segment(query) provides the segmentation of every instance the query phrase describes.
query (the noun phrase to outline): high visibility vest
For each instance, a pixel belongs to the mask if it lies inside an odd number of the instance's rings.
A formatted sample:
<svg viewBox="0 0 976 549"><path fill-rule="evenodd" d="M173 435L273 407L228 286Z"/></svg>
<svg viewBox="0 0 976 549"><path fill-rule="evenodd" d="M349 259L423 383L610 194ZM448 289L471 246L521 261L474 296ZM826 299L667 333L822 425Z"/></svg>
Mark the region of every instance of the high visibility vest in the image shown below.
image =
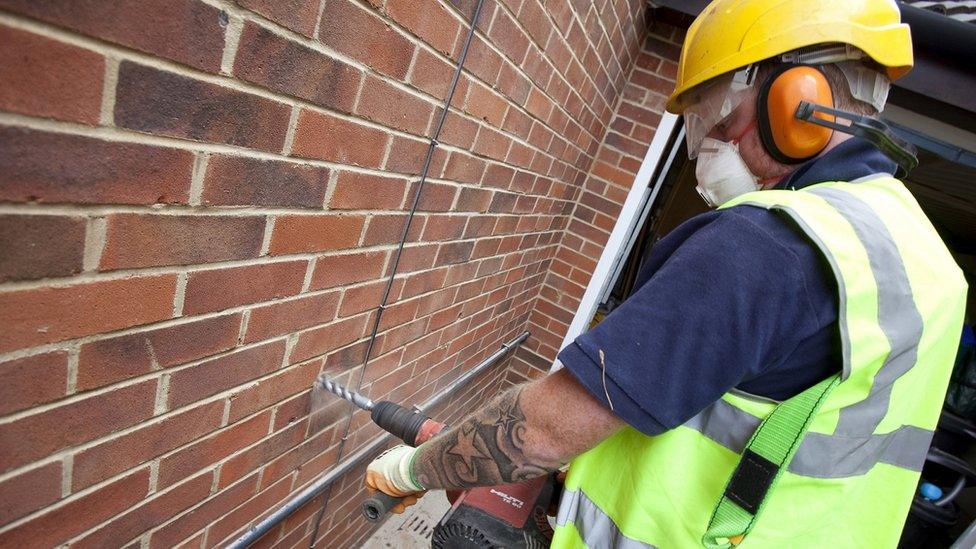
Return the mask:
<svg viewBox="0 0 976 549"><path fill-rule="evenodd" d="M825 256L837 280L843 363L841 372L783 403L731 391L683 425L654 437L626 427L571 463L559 509L553 547L627 548L718 547L761 548L896 547L941 409L961 331L967 286L963 274L904 184L885 174L852 182L823 183L798 191L760 191L740 196L721 207L744 204L779 211L797 224Z"/></svg>

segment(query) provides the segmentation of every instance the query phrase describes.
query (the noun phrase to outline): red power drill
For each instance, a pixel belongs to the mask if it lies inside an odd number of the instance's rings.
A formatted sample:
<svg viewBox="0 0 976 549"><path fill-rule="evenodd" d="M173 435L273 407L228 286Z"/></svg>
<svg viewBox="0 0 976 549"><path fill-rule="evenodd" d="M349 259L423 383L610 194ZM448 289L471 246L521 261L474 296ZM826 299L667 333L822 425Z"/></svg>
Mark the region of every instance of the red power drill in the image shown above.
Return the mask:
<svg viewBox="0 0 976 549"><path fill-rule="evenodd" d="M452 507L436 526L432 538L432 548L490 549L515 547L533 549L548 547L553 535L547 516L547 511L555 495L555 475L551 474L520 483L471 489L466 491L448 492ZM420 413L389 401L381 401L376 403L364 396L348 389L323 376L318 383L323 388L369 412L374 423L412 446L418 446L443 430L447 426ZM378 492L363 502L363 514L370 521L379 521L401 499Z"/></svg>

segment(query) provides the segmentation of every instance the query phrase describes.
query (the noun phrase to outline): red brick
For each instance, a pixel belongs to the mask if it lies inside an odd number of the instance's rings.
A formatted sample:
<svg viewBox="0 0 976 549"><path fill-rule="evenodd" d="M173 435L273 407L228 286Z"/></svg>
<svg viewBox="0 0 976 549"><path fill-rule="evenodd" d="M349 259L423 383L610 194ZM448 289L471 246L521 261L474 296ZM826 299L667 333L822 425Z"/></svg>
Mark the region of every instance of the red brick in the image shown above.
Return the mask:
<svg viewBox="0 0 976 549"><path fill-rule="evenodd" d="M372 217L367 228L363 243L363 246L372 246L384 244L390 244L399 242L407 217L406 215L378 215ZM418 240L422 231L423 225L421 218L415 218L411 224L410 233L406 242L414 242Z"/></svg>
<svg viewBox="0 0 976 549"><path fill-rule="evenodd" d="M385 170L389 172L417 175L421 172L424 164L430 142L394 135L389 155L386 161ZM434 149L429 170L429 175L436 177L444 168L448 154L443 148Z"/></svg>
<svg viewBox="0 0 976 549"><path fill-rule="evenodd" d="M454 112L450 111L446 119L440 136L440 140L445 143L451 144L463 149L469 149L473 144L479 127L477 123Z"/></svg>
<svg viewBox="0 0 976 549"><path fill-rule="evenodd" d="M257 474L241 482L230 488L215 495L198 507L189 512L182 514L176 519L153 533L150 538L150 548L155 549L171 548L239 505L250 497L254 492L257 482Z"/></svg>
<svg viewBox="0 0 976 549"><path fill-rule="evenodd" d="M119 472L132 468L153 458L192 441L220 427L223 415L224 405L222 401L209 403L166 418L161 421L142 426L134 431L84 450L74 455L72 486L72 492L79 491Z"/></svg>
<svg viewBox="0 0 976 549"><path fill-rule="evenodd" d="M112 214L107 217L106 241L99 266L100 270L168 265L180 265L199 264L257 257L260 252L266 220L260 216L245 216L122 214Z"/></svg>
<svg viewBox="0 0 976 549"><path fill-rule="evenodd" d="M147 133L200 141L221 143L277 152L282 149L291 111L291 106L261 97L173 73L161 71L127 61L120 62L115 108L115 122L117 126Z"/></svg>
<svg viewBox="0 0 976 549"><path fill-rule="evenodd" d="M275 255L326 251L354 247L358 242L365 222L364 217L353 215L291 215L287 216L279 216L276 220L270 246L269 254Z"/></svg>
<svg viewBox="0 0 976 549"><path fill-rule="evenodd" d="M487 88L481 85L473 85L469 87L466 105L467 112L481 119L494 127L501 127L508 105L507 101L492 92Z"/></svg>
<svg viewBox="0 0 976 549"><path fill-rule="evenodd" d="M79 358L77 384L78 390L87 390L161 369L181 364L228 350L236 345L241 322L241 313L196 321L169 327L149 330L88 343L82 346Z"/></svg>
<svg viewBox="0 0 976 549"><path fill-rule="evenodd" d="M426 135L429 123L434 110L433 106L425 100L393 86L370 74L363 85L363 90L356 109L357 114L383 125L416 135Z"/></svg>
<svg viewBox="0 0 976 549"><path fill-rule="evenodd" d="M318 38L325 44L362 62L380 72L394 78L402 80L410 64L415 49L414 45L375 15L366 11L349 0L325 0L319 28Z"/></svg>
<svg viewBox="0 0 976 549"><path fill-rule="evenodd" d="M339 291L316 295L304 296L252 309L244 341L248 343L259 341L330 321L335 317L339 301Z"/></svg>
<svg viewBox="0 0 976 549"><path fill-rule="evenodd" d="M99 488L51 511L0 534L0 547L52 547L60 544L96 525L130 508L144 498L149 486L149 473L147 467Z"/></svg>
<svg viewBox="0 0 976 549"><path fill-rule="evenodd" d="M319 2L304 0L236 0L237 4L260 14L298 33L312 38L318 15Z"/></svg>
<svg viewBox="0 0 976 549"><path fill-rule="evenodd" d="M0 471L6 471L46 456L63 448L76 445L133 425L152 416L157 383L154 379L138 384L82 399L15 420L0 427Z"/></svg>
<svg viewBox="0 0 976 549"><path fill-rule="evenodd" d="M0 127L0 147L5 153L0 156L0 200L20 202L29 201L128 204L187 202L194 155L188 151L153 146L106 141L78 136L45 132L13 127Z"/></svg>
<svg viewBox="0 0 976 549"><path fill-rule="evenodd" d="M504 10L499 10L492 24L490 32L488 34L495 45L508 57L517 64L521 63L525 56L529 46L529 41L513 20Z"/></svg>
<svg viewBox="0 0 976 549"><path fill-rule="evenodd" d="M270 509L278 507L280 502L289 494L290 490L291 479L286 479L273 485L231 512L210 524L208 528L208 538L215 546L243 526L247 525L253 518L260 515Z"/></svg>
<svg viewBox="0 0 976 549"><path fill-rule="evenodd" d="M67 352L52 352L9 361L0 362L0 415L9 413L49 402L65 396L67 381Z"/></svg>
<svg viewBox="0 0 976 549"><path fill-rule="evenodd" d="M247 22L241 37L235 62L234 75L242 79L279 92L304 99L321 106L346 112L351 112L362 78L362 73L352 66L285 38L251 22Z"/></svg>
<svg viewBox="0 0 976 549"><path fill-rule="evenodd" d="M83 34L106 40L212 72L219 71L224 44L224 30L220 25L218 9L196 0L124 0L107 3L96 0L52 0L41 2L34 0L0 0L0 7L77 31Z"/></svg>
<svg viewBox="0 0 976 549"><path fill-rule="evenodd" d="M483 212L487 211L492 199L492 193L490 190L466 187L462 187L460 192L455 211L464 211Z"/></svg>
<svg viewBox="0 0 976 549"><path fill-rule="evenodd" d="M244 477L257 468L265 464L303 441L305 437L306 422L299 422L277 433L230 459L221 466L221 473L218 487L222 488L231 484Z"/></svg>
<svg viewBox="0 0 976 549"><path fill-rule="evenodd" d="M188 277L184 305L184 314L191 315L221 310L245 304L261 302L298 294L301 290L308 263L304 261L291 261L191 272Z"/></svg>
<svg viewBox="0 0 976 549"><path fill-rule="evenodd" d="M0 89L0 109L36 116L93 124L97 124L100 116L102 85L105 68L104 59L96 53L21 30L0 26L0 41L5 45L0 51L0 79L4 84Z"/></svg>
<svg viewBox="0 0 976 549"><path fill-rule="evenodd" d="M444 178L454 181L475 184L480 183L486 168L486 162L477 157L456 151L451 153L444 172Z"/></svg>
<svg viewBox="0 0 976 549"><path fill-rule="evenodd" d="M348 171L344 171L339 174L334 191L329 204L329 209L344 210L349 209L394 210L399 209L403 201L407 186L407 180Z"/></svg>
<svg viewBox="0 0 976 549"><path fill-rule="evenodd" d="M468 219L466 216L458 216L430 215L424 228L423 239L426 241L431 241L452 240L461 237Z"/></svg>
<svg viewBox="0 0 976 549"><path fill-rule="evenodd" d="M168 401L171 410L231 388L280 368L284 350L284 342L279 340L236 352L224 356L202 362L171 374Z"/></svg>
<svg viewBox="0 0 976 549"><path fill-rule="evenodd" d="M465 69L469 70L480 78L483 82L494 83L498 78L499 72L503 63L502 57L487 45L485 41L478 35L471 42L465 62Z"/></svg>
<svg viewBox="0 0 976 549"><path fill-rule="evenodd" d="M461 27L457 19L436 0L386 0L385 10L388 15L444 55L450 55L454 47L456 38Z"/></svg>
<svg viewBox="0 0 976 549"><path fill-rule="evenodd" d="M290 356L290 361L294 363L303 361L329 352L354 342L364 336L368 314L339 321L324 327L308 330L300 333L299 339Z"/></svg>
<svg viewBox="0 0 976 549"><path fill-rule="evenodd" d="M410 83L421 90L441 100L445 99L453 76L453 68L446 62L424 49L418 49L416 58L410 77ZM472 55L469 50L469 60Z"/></svg>
<svg viewBox="0 0 976 549"><path fill-rule="evenodd" d="M291 155L375 168L381 165L390 136L383 131L328 114L304 110L300 113L295 134Z"/></svg>
<svg viewBox="0 0 976 549"><path fill-rule="evenodd" d="M172 485L195 473L256 442L268 434L271 412L267 411L237 423L233 424L222 430L161 459L159 467L158 484L161 489Z"/></svg>
<svg viewBox="0 0 976 549"><path fill-rule="evenodd" d="M230 421L233 422L288 398L298 393L308 391L315 379L321 367L321 359L289 367L258 383L245 388L230 396Z"/></svg>
<svg viewBox="0 0 976 549"><path fill-rule="evenodd" d="M84 218L48 215L0 215L0 249L4 250L0 258L0 282L11 280L66 276L81 272L84 251L86 223Z"/></svg>
<svg viewBox="0 0 976 549"><path fill-rule="evenodd" d="M453 185L434 183L427 181L423 187L418 209L420 211L426 211L445 212L451 210L458 188ZM411 186L407 197L408 204L412 202L414 195L417 191L417 184Z"/></svg>
<svg viewBox="0 0 976 549"><path fill-rule="evenodd" d="M176 275L155 276L93 282L63 287L50 287L17 291L0 292L0 352L4 352L157 321L171 317Z"/></svg>
<svg viewBox="0 0 976 549"><path fill-rule="evenodd" d="M386 262L386 252L373 251L342 255L323 256L317 259L311 285L311 289L315 290L351 284L375 279L383 274L383 268Z"/></svg>
<svg viewBox="0 0 976 549"><path fill-rule="evenodd" d="M324 198L330 174L329 168L295 163L234 156L214 155L209 159L202 198L204 204L224 206L269 206L321 208Z"/></svg>
<svg viewBox="0 0 976 549"><path fill-rule="evenodd" d="M61 498L62 470L61 462L57 461L19 474L0 483L0 513L5 523L11 522L36 510L46 506Z"/></svg>
<svg viewBox="0 0 976 549"><path fill-rule="evenodd" d="M435 262L436 266L463 262L470 259L474 245L473 241L455 242L442 245L439 250Z"/></svg>
<svg viewBox="0 0 976 549"><path fill-rule="evenodd" d="M85 548L121 547L124 543L138 536L147 530L165 522L185 509L205 499L209 494L213 479L213 471L208 471L190 479L171 490L158 494L127 511L72 544L72 547Z"/></svg>

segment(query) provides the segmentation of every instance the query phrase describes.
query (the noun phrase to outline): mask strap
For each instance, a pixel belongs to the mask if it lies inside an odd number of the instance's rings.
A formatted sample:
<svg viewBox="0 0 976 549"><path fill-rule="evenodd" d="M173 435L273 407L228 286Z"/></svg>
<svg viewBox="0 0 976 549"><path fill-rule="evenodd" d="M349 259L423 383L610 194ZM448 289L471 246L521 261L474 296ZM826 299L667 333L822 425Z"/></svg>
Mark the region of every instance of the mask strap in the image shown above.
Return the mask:
<svg viewBox="0 0 976 549"><path fill-rule="evenodd" d="M730 141L731 144L737 145L746 134L757 127L757 120L753 119L741 132Z"/></svg>

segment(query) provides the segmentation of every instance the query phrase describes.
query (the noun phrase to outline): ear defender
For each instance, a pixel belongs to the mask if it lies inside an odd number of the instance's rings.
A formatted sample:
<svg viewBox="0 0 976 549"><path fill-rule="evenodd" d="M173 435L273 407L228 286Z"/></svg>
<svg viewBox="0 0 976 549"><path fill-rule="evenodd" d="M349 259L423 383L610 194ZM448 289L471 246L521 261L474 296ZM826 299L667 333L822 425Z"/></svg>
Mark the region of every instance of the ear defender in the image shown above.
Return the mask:
<svg viewBox="0 0 976 549"><path fill-rule="evenodd" d="M824 149L832 136L833 130L798 119L794 116L801 101L805 101L830 108L834 107L831 88L823 72L812 66L787 66L768 77L761 87L757 101L757 115L760 138L767 152L777 161L788 164L797 164L813 158ZM833 117L818 115L833 122Z"/></svg>

